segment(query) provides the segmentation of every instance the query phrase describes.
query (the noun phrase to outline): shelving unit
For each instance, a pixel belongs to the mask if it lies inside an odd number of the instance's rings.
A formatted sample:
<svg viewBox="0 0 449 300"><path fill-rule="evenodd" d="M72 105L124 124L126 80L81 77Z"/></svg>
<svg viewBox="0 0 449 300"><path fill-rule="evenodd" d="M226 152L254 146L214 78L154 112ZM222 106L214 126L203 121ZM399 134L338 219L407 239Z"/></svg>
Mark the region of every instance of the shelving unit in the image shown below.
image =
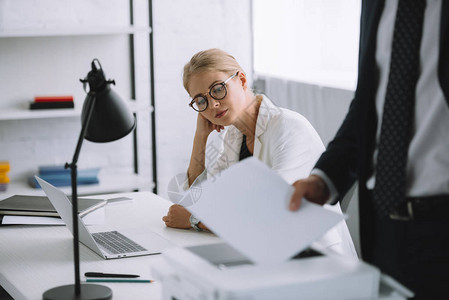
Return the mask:
<svg viewBox="0 0 449 300"><path fill-rule="evenodd" d="M129 57L126 56L122 59L129 60L131 81L130 92L132 98L136 97L135 66L135 48L134 35L139 34L151 35L151 26L135 26L133 1L129 0L130 14L130 25L126 26L113 25L109 26L62 26L62 28L46 28L27 30L10 30L0 31L0 40L5 39L32 39L34 43L39 43L39 38L50 38L55 39L66 38L88 38L105 37L128 36ZM145 178L138 174L137 143L137 135L136 130L133 135L133 145L134 165L129 167L129 171L117 170L112 167L102 168L99 175L100 184L80 186L78 190L79 195L99 194L132 191L142 189L154 189L153 179ZM22 104L18 103L5 108L0 108L0 123L4 121L16 121L21 123L27 120L67 118L81 118L81 105L75 104L75 109L30 110ZM5 193L0 193L0 200L15 194L44 195L42 190L31 188L24 179L12 179ZM149 115L154 115L150 99L129 99L127 104L137 117L142 113ZM62 188L68 195L71 191L70 186ZM91 61L86 61L86 68Z"/></svg>
<svg viewBox="0 0 449 300"><path fill-rule="evenodd" d="M14 38L37 37L44 37L71 36L78 36L101 35L113 35L122 34L151 33L151 28L147 27L137 27L132 25L130 26L117 26L94 28L64 28L63 30L59 29L51 29L25 30L14 30L6 32L0 32L0 38Z"/></svg>

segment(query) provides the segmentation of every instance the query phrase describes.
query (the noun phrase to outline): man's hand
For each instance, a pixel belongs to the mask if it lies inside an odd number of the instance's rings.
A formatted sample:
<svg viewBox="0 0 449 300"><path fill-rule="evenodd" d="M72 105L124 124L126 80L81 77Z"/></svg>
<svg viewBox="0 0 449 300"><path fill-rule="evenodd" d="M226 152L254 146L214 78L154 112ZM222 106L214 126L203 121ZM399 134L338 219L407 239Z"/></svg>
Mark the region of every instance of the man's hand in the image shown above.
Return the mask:
<svg viewBox="0 0 449 300"><path fill-rule="evenodd" d="M305 198L309 201L321 205L325 204L329 197L329 190L327 186L323 180L319 176L315 175L310 175L308 178L296 181L293 185L295 189L290 201L289 208L292 212L298 210L301 204L302 198Z"/></svg>
<svg viewBox="0 0 449 300"><path fill-rule="evenodd" d="M189 219L191 214L191 213L182 206L177 204L173 204L169 209L167 215L162 218L162 219L165 223L167 227L177 228L188 229L191 227Z"/></svg>

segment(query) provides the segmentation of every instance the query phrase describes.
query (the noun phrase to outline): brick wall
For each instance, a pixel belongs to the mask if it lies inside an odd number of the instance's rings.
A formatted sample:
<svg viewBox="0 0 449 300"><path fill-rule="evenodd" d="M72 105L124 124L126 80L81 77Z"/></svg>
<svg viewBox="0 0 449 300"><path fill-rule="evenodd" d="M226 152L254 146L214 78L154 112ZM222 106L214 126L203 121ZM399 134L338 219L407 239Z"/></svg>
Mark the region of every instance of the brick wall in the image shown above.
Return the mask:
<svg viewBox="0 0 449 300"><path fill-rule="evenodd" d="M252 66L251 29L251 13L250 0L228 0L224 1L192 0L188 1L178 0L155 0L154 5L155 63L156 96L158 163L159 171L159 194L165 197L168 180L176 174L187 170L190 156L197 115L188 105L188 95L182 85L182 69L192 55L201 50L217 47L229 52L237 59L251 78ZM212 135L211 140L216 136Z"/></svg>

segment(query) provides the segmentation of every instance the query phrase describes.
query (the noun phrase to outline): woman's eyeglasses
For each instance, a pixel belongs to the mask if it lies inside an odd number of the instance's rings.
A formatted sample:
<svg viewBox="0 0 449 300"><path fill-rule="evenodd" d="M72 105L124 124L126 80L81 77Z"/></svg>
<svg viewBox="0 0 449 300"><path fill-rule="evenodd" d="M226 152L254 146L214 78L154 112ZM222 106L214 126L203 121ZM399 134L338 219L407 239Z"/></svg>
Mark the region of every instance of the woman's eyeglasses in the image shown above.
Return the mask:
<svg viewBox="0 0 449 300"><path fill-rule="evenodd" d="M221 100L225 98L227 94L227 90L226 86L227 82L228 82L236 76L238 75L238 70L237 72L224 81L223 82L219 82L215 84L211 87L209 91L209 95L214 99L217 100ZM189 104L195 111L200 112L206 110L208 106L208 102L207 97L206 95L199 95L194 98L193 98Z"/></svg>

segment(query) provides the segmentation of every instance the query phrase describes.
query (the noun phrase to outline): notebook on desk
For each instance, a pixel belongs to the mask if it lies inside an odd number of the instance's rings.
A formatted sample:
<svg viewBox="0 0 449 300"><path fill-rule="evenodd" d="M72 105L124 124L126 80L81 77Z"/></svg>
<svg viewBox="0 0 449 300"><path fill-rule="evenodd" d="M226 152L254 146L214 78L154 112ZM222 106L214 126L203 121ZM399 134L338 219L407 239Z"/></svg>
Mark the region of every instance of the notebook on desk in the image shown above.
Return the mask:
<svg viewBox="0 0 449 300"><path fill-rule="evenodd" d="M58 217L60 216L46 196L17 195L16 195L12 196L0 201L0 215L30 216L41 216ZM80 218L95 210L107 204L107 201L102 199L88 199L78 198L78 211Z"/></svg>
<svg viewBox="0 0 449 300"><path fill-rule="evenodd" d="M173 246L173 243L167 240L155 233L145 233L145 239L149 245L142 246L143 242L128 237L124 234L117 231L98 232L92 233L87 228L82 219L78 217L79 238L80 242L95 252L103 258L108 259L147 255L158 254L169 247ZM36 176L36 179L70 231L73 233L72 208L72 204L64 192L40 178Z"/></svg>

